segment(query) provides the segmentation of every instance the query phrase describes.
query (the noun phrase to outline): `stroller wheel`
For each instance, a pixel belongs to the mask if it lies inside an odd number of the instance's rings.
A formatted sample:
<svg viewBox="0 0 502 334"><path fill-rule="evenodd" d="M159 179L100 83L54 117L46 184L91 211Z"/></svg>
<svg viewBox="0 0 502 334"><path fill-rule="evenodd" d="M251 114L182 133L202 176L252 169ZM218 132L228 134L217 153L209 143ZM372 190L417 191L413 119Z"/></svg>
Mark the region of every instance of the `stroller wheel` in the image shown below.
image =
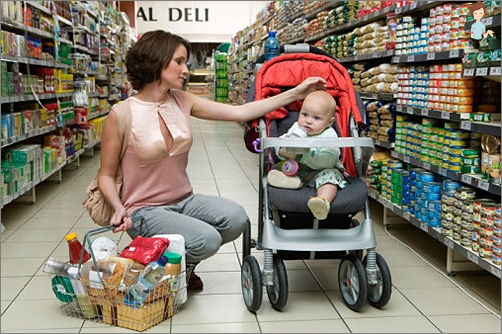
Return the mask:
<svg viewBox="0 0 502 334"><path fill-rule="evenodd" d="M377 284L368 284L368 300L371 305L377 308L380 308L386 305L390 299L392 286L390 270L385 260L380 254L376 253L377 277ZM363 261L364 267L366 267L367 259L367 255Z"/></svg>
<svg viewBox="0 0 502 334"><path fill-rule="evenodd" d="M246 227L243 232L242 237L242 255L243 261L251 252L251 248L253 248L253 241L251 238L251 225L250 221L248 221Z"/></svg>
<svg viewBox="0 0 502 334"><path fill-rule="evenodd" d="M273 266L274 270L273 279L273 285L267 285L266 289L269 300L275 310L281 311L287 303L288 295L288 283L287 272L283 261L278 254L273 254Z"/></svg>
<svg viewBox="0 0 502 334"><path fill-rule="evenodd" d="M249 311L254 313L260 308L262 301L262 297L263 293L262 284L261 273L259 265L255 257L250 255L249 255L244 258L241 270L241 285L244 301Z"/></svg>
<svg viewBox="0 0 502 334"><path fill-rule="evenodd" d="M366 274L362 261L357 258L354 254L346 254L340 263L338 273L338 279L340 291L344 300L344 302L351 310L358 311L364 306L367 301L368 290Z"/></svg>

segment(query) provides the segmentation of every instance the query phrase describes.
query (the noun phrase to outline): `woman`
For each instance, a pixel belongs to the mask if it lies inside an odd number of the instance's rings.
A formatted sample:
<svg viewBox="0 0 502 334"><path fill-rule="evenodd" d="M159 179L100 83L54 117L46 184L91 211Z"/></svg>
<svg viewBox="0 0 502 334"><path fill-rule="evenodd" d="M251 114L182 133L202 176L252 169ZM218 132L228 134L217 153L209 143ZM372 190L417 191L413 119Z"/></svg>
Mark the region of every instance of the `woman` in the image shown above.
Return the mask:
<svg viewBox="0 0 502 334"><path fill-rule="evenodd" d="M189 153L192 144L191 117L212 120L242 122L257 118L291 102L305 98L310 92L327 89L325 79L317 77L308 78L298 86L274 97L237 106L214 102L182 90L189 71L187 64L190 53L190 43L181 37L161 30L144 33L126 54L127 79L138 93L127 99L132 111L132 125L130 138L123 159L119 161L121 143L118 137L116 115L113 107L107 118L102 134L101 151L101 164L98 180L100 190L115 210L110 224L117 226L113 232L127 231L131 238L141 235L146 237L158 234L181 234L185 239L186 262L195 265L215 254L220 246L239 237L248 222L248 217L242 206L228 199L219 197L194 194L186 171ZM123 186L120 198L115 186L115 176L120 165L123 177ZM203 288L200 279L194 274L190 279L189 288Z"/></svg>

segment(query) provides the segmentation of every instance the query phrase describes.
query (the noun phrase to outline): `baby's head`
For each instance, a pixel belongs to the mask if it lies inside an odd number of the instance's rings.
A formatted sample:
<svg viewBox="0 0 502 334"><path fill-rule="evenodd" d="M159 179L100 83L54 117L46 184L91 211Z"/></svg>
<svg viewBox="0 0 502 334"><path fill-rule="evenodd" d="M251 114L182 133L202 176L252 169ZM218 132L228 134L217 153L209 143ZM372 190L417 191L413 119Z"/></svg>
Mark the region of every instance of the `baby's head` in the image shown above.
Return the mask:
<svg viewBox="0 0 502 334"><path fill-rule="evenodd" d="M308 135L314 135L322 133L326 128L331 127L335 120L336 102L331 94L325 91L320 90L309 94L304 100L300 112L298 120L298 125L305 128Z"/></svg>

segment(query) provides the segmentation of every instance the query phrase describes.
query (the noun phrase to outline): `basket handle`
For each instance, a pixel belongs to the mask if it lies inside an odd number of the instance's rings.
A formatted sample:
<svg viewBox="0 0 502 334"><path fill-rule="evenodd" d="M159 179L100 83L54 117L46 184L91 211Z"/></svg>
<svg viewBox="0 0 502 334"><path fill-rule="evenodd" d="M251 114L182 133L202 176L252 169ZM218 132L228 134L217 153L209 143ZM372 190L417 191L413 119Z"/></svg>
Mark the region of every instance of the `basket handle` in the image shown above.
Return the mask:
<svg viewBox="0 0 502 334"><path fill-rule="evenodd" d="M89 252L93 261L95 268L98 268L98 264L93 251L91 246L90 248L91 241L90 237L94 235L100 234L114 229L118 226L111 225L107 225L109 226L106 226L90 230L84 235L83 243L79 261L78 270L78 277L80 277L80 272L82 264L86 244L90 245L89 246ZM101 276L102 275L98 275L100 279L102 284L104 285L104 282Z"/></svg>

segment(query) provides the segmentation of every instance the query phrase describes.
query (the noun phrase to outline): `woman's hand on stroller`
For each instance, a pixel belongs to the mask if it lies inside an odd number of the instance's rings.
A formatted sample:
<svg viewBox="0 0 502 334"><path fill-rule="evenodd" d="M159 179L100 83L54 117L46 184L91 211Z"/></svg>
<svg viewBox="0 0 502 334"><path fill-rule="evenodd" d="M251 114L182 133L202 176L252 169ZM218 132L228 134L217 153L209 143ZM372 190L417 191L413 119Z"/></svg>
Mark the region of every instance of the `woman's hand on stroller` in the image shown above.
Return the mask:
<svg viewBox="0 0 502 334"><path fill-rule="evenodd" d="M297 92L298 96L298 99L303 100L306 96L312 92L319 90L326 90L327 88L326 80L320 77L309 77L306 79L300 84L295 88Z"/></svg>

